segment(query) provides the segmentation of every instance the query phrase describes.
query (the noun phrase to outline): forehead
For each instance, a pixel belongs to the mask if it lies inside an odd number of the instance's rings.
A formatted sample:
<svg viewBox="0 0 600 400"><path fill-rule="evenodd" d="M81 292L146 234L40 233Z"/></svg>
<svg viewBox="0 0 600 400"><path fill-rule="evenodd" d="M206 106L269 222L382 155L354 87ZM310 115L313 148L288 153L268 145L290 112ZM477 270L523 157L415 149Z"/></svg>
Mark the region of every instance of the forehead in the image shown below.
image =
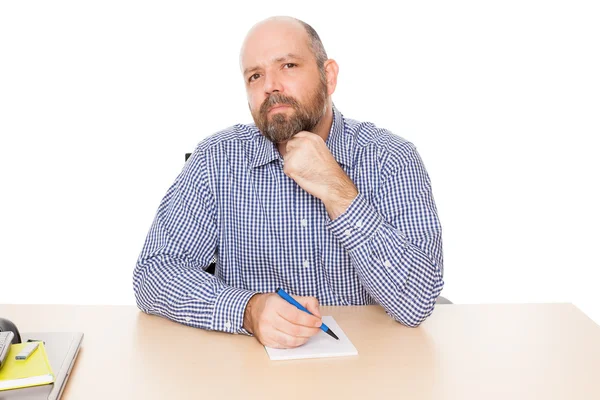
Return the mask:
<svg viewBox="0 0 600 400"><path fill-rule="evenodd" d="M287 21L270 21L255 27L250 31L245 40L241 51L240 60L242 70L272 63L277 59L285 56L291 53L306 59L314 57L309 48L308 36L304 28L300 24Z"/></svg>

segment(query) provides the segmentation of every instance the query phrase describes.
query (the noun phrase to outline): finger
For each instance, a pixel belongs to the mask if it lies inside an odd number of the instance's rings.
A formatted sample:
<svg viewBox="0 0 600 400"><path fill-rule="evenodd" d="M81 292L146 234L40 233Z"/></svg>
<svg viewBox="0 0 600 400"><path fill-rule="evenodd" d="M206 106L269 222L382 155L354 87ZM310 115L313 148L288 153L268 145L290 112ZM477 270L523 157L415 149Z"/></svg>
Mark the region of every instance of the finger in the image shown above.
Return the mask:
<svg viewBox="0 0 600 400"><path fill-rule="evenodd" d="M289 139L286 143L286 151L291 149L309 145L311 140L316 140L322 142L324 142L320 136L314 133L306 131L301 131L296 134Z"/></svg>
<svg viewBox="0 0 600 400"><path fill-rule="evenodd" d="M301 131L297 133L292 137L295 138L300 138L309 137L317 134L307 131Z"/></svg>
<svg viewBox="0 0 600 400"><path fill-rule="evenodd" d="M283 157L284 164L285 163L289 163L294 157L294 153L293 149L290 153L289 149Z"/></svg>
<svg viewBox="0 0 600 400"><path fill-rule="evenodd" d="M281 306L278 310L278 314L285 319L290 322L296 325L300 325L308 327L320 327L322 323L320 318L305 312L288 303L284 301L285 304L281 304Z"/></svg>
<svg viewBox="0 0 600 400"><path fill-rule="evenodd" d="M321 318L322 317L320 311L319 302L317 298L309 296L293 296L295 299L297 301L307 309L310 313L319 318Z"/></svg>
<svg viewBox="0 0 600 400"><path fill-rule="evenodd" d="M298 347L304 344L308 341L308 338L299 337L295 337L276 329L274 329L271 335L271 341L275 344L269 347L284 348L293 348Z"/></svg>
<svg viewBox="0 0 600 400"><path fill-rule="evenodd" d="M294 337L298 337L307 339L314 336L320 332L320 327L313 327L296 324L289 321L282 317L280 317L274 322L273 327L276 329L286 334Z"/></svg>
<svg viewBox="0 0 600 400"><path fill-rule="evenodd" d="M292 139L296 139L308 142L312 142L313 145L317 144L315 145L325 144L325 140L319 135L308 131L302 131L294 135Z"/></svg>
<svg viewBox="0 0 600 400"><path fill-rule="evenodd" d="M288 154L296 149L300 148L302 144L302 140L301 138L297 138L294 136L286 142L285 148L286 150L286 154Z"/></svg>

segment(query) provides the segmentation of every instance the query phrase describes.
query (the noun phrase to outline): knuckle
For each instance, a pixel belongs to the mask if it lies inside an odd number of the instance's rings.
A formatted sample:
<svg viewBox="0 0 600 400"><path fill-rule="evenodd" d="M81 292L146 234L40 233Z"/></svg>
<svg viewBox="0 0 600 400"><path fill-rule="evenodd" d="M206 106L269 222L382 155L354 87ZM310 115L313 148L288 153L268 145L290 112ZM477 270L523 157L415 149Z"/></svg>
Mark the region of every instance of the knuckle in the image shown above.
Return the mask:
<svg viewBox="0 0 600 400"><path fill-rule="evenodd" d="M272 296L267 296L266 301L265 299L265 303L267 306L271 306L275 301L275 298Z"/></svg>
<svg viewBox="0 0 600 400"><path fill-rule="evenodd" d="M276 309L279 305L280 303L278 298L274 296L268 296L266 300L265 308L267 308L270 310Z"/></svg>
<svg viewBox="0 0 600 400"><path fill-rule="evenodd" d="M281 339L280 341L283 346L288 348L295 347L294 344L294 338L290 336L284 335Z"/></svg>
<svg viewBox="0 0 600 400"><path fill-rule="evenodd" d="M307 326L311 328L318 328L321 326L321 322L318 318L314 317L312 317L307 321L306 326Z"/></svg>
<svg viewBox="0 0 600 400"><path fill-rule="evenodd" d="M290 348L293 348L298 346L299 339L295 337L287 337L286 340L286 346Z"/></svg>
<svg viewBox="0 0 600 400"><path fill-rule="evenodd" d="M287 332L290 336L295 337L299 336L300 332L299 326L293 325L288 329L288 332Z"/></svg>
<svg viewBox="0 0 600 400"><path fill-rule="evenodd" d="M305 326L312 326L314 323L314 317L313 317L310 315L305 313L305 315L302 315L301 323Z"/></svg>
<svg viewBox="0 0 600 400"><path fill-rule="evenodd" d="M302 311L297 310L299 311L295 311L293 316L294 318L294 322L301 325L307 325L307 323L310 319L310 315Z"/></svg>

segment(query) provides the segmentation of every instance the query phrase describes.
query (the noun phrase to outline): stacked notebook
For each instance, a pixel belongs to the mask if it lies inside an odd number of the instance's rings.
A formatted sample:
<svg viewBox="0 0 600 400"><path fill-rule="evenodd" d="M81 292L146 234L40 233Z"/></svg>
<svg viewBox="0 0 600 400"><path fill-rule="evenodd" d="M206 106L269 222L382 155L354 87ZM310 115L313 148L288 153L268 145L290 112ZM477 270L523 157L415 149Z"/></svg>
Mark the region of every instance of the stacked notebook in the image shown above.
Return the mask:
<svg viewBox="0 0 600 400"><path fill-rule="evenodd" d="M21 343L11 345L8 356L6 357L5 364L0 370L0 391L5 390L50 384L54 382L54 377L43 342L40 342L38 348L25 360L19 360L15 358L28 343Z"/></svg>

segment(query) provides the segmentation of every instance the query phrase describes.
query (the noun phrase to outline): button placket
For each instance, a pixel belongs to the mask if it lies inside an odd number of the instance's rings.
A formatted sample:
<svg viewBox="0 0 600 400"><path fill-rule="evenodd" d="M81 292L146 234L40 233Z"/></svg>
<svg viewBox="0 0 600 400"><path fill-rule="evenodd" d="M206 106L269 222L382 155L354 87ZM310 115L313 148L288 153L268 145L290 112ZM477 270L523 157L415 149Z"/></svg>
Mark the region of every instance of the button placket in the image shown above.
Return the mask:
<svg viewBox="0 0 600 400"><path fill-rule="evenodd" d="M317 201L314 197L304 190L299 190L296 194L296 209L294 213L296 220L295 224L296 228L296 239L294 255L295 277L294 276L296 294L304 296L315 292L316 288L316 282L317 266L315 259L315 239L314 235L315 223L315 205Z"/></svg>

